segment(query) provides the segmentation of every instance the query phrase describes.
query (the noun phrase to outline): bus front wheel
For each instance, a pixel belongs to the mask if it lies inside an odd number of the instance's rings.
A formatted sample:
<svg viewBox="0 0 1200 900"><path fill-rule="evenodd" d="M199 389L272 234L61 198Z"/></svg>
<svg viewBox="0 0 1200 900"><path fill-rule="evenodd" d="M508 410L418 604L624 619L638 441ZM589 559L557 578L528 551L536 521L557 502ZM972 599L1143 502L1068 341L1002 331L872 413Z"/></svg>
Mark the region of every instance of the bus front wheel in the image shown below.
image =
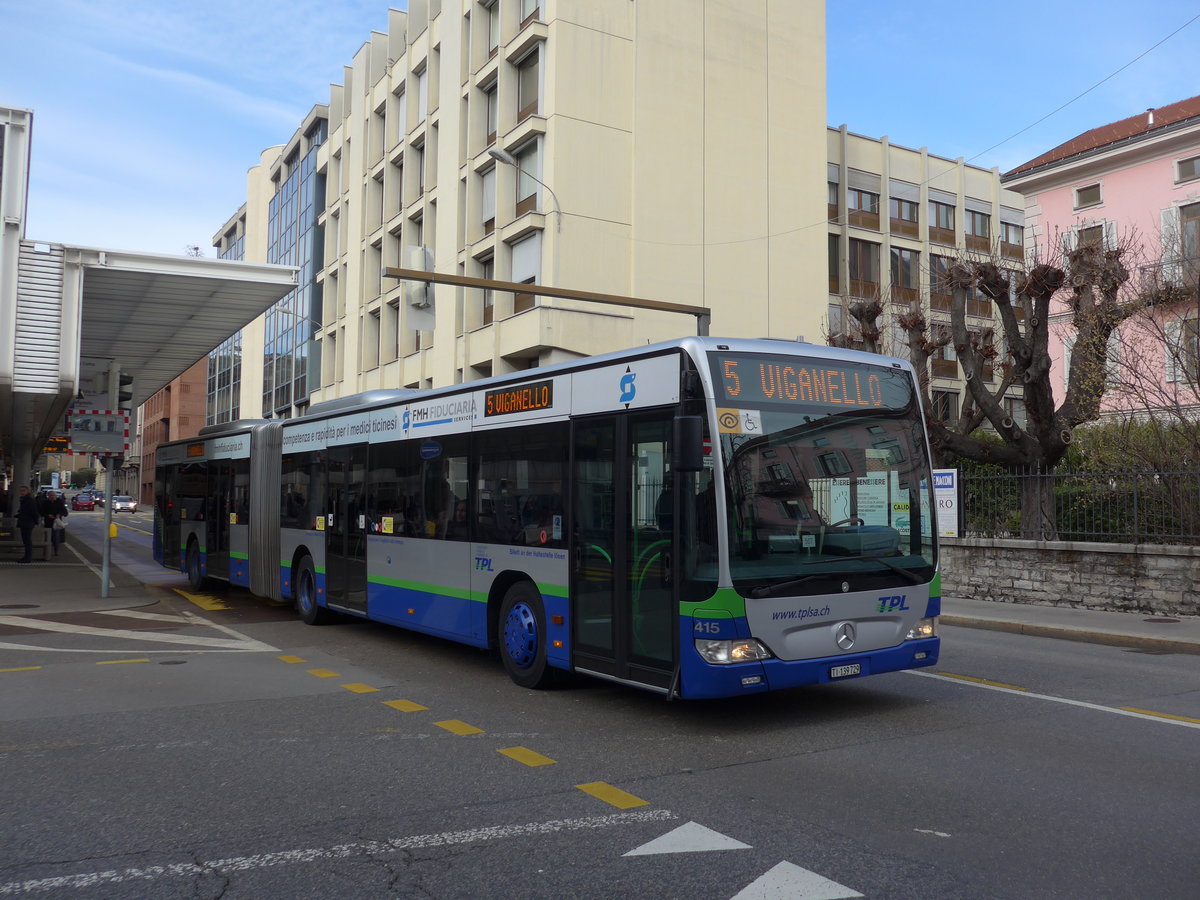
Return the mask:
<svg viewBox="0 0 1200 900"><path fill-rule="evenodd" d="M192 540L188 545L185 564L189 585L193 591L200 591L204 586L206 580L203 574L199 549L196 541Z"/></svg>
<svg viewBox="0 0 1200 900"><path fill-rule="evenodd" d="M519 582L509 588L502 601L497 622L496 644L504 666L512 681L522 687L537 689L551 686L556 672L548 665L546 657L546 630L544 610L540 594L530 582Z"/></svg>
<svg viewBox="0 0 1200 900"><path fill-rule="evenodd" d="M295 602L296 608L303 622L309 625L320 625L331 621L331 613L317 604L317 591L314 565L311 556L304 556L297 565L294 581L295 589Z"/></svg>

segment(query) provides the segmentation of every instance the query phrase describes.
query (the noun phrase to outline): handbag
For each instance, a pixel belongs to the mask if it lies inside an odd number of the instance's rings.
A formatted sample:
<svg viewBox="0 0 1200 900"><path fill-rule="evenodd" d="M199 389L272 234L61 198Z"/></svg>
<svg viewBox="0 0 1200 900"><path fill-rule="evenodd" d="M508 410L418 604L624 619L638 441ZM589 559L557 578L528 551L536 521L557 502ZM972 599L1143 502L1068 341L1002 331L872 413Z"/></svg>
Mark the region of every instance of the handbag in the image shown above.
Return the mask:
<svg viewBox="0 0 1200 900"><path fill-rule="evenodd" d="M55 518L52 523L52 529L56 531L62 531L66 529L66 521L62 517L58 518Z"/></svg>

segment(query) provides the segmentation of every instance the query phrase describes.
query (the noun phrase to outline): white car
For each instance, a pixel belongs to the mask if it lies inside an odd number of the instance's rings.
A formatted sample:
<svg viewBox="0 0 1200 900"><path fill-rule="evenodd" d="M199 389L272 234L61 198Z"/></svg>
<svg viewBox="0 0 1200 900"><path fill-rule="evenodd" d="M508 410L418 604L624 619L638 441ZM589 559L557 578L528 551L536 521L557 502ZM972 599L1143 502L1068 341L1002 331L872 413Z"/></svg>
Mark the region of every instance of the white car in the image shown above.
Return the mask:
<svg viewBox="0 0 1200 900"><path fill-rule="evenodd" d="M126 511L131 512L136 512L138 508L138 502L131 497L127 496L118 495L112 497L112 507L114 512Z"/></svg>

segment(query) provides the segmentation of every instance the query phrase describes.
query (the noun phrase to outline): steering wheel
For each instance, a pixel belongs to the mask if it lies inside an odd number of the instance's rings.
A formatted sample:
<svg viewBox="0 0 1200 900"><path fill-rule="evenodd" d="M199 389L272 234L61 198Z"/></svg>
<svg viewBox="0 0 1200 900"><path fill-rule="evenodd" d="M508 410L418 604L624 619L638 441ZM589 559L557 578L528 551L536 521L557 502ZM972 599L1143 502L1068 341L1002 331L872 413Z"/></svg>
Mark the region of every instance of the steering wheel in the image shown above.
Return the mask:
<svg viewBox="0 0 1200 900"><path fill-rule="evenodd" d="M838 527L844 525L855 525L860 526L865 525L865 521L861 517L853 516L834 523L827 527Z"/></svg>

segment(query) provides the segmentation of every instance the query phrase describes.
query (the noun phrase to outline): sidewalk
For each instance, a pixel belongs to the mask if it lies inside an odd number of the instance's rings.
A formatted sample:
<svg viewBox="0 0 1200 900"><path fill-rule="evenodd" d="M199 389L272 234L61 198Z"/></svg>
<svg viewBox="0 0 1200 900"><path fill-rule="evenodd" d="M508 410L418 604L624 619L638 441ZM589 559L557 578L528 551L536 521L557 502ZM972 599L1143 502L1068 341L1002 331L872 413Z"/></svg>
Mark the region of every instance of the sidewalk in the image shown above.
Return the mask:
<svg viewBox="0 0 1200 900"><path fill-rule="evenodd" d="M132 555L118 541L112 544L111 586L107 600L100 597L100 551L77 541L68 543L53 561L19 565L13 559L0 560L0 615L32 616L141 607L158 602L153 588L188 588L184 575L161 568L151 560ZM1039 605L990 602L947 597L943 598L941 624L1172 652L1200 653L1200 616L1166 620L1139 614Z"/></svg>

